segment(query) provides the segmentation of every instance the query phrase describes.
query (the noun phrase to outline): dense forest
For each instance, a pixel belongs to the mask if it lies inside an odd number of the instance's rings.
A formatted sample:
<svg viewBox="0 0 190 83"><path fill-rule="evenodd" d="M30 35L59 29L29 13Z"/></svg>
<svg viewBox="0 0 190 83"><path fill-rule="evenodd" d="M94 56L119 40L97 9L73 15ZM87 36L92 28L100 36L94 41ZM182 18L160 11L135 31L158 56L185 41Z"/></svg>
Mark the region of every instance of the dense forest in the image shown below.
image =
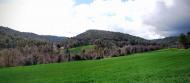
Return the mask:
<svg viewBox="0 0 190 83"><path fill-rule="evenodd" d="M84 60L99 59L107 57L112 57L128 55L134 53L144 52L156 50L163 48L172 47L181 47L188 48L190 43L189 39L190 35L189 32L187 35L181 34L180 38L176 37L169 37L164 39L152 40L148 40L138 37L127 34L116 32L105 31L97 30L89 30L74 37L70 38L62 37L39 35L31 33L21 32L5 27L0 26L0 67L7 67L16 66L31 65L40 64L57 63L67 61ZM75 53L71 50L81 46L89 46L89 48L87 49L83 49L77 53Z"/></svg>

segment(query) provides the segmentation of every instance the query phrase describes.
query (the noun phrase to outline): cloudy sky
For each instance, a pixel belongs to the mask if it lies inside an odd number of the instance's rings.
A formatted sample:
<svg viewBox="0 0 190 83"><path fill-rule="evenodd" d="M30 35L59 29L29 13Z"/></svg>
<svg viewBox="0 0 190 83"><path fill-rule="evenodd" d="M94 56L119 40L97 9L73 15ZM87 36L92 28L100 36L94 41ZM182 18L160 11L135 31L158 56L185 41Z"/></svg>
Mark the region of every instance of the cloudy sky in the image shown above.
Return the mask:
<svg viewBox="0 0 190 83"><path fill-rule="evenodd" d="M31 32L43 35L49 35L64 36L71 37L90 29L106 30L127 33L133 35L142 37L148 39L154 39L161 38L169 36L177 35L180 33L190 31L190 0L0 0L0 25L3 26L10 27L10 28L25 32Z"/></svg>

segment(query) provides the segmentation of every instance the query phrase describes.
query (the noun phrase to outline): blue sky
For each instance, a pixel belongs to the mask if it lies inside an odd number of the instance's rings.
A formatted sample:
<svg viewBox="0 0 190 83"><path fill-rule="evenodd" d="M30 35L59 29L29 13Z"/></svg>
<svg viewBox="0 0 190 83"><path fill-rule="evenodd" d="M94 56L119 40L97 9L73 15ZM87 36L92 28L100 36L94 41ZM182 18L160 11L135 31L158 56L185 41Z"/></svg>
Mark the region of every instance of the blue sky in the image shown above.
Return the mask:
<svg viewBox="0 0 190 83"><path fill-rule="evenodd" d="M93 2L93 0L74 0L76 3L76 5L85 4L89 4Z"/></svg>

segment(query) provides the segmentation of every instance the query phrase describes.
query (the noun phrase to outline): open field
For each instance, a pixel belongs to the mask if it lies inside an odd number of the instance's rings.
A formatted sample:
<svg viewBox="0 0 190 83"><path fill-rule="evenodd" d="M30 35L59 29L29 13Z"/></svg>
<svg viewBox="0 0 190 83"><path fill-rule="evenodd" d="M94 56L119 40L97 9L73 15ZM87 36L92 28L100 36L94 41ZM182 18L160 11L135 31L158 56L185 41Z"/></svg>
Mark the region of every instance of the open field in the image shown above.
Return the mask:
<svg viewBox="0 0 190 83"><path fill-rule="evenodd" d="M155 52L142 53L134 54L129 56L125 56L112 58L108 58L100 60L77 61L73 62L69 62L53 64L47 64L30 66L5 68L0 69L0 83L64 83L73 83L77 82L82 83L91 83L95 82L102 83L111 83L109 82L119 83L117 82L124 83L128 82L130 83L134 82L147 83L186 83L190 82L190 50L178 49L163 49L165 50L153 51Z"/></svg>
<svg viewBox="0 0 190 83"><path fill-rule="evenodd" d="M69 49L71 54L79 54L83 51L87 51L92 50L94 49L95 45L88 45L84 46L81 46L73 48L71 48Z"/></svg>

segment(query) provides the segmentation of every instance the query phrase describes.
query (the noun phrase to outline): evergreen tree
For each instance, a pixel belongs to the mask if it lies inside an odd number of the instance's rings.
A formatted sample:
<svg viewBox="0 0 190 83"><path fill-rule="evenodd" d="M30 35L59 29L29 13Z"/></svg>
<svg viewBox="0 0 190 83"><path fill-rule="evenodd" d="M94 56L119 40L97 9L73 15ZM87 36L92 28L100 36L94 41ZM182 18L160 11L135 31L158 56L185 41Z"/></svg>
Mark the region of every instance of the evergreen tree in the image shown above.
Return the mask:
<svg viewBox="0 0 190 83"><path fill-rule="evenodd" d="M187 45L189 49L190 47L190 32L188 32L187 35Z"/></svg>
<svg viewBox="0 0 190 83"><path fill-rule="evenodd" d="M186 46L187 43L187 40L186 35L182 33L179 38L179 43L185 48L187 48L187 44Z"/></svg>

